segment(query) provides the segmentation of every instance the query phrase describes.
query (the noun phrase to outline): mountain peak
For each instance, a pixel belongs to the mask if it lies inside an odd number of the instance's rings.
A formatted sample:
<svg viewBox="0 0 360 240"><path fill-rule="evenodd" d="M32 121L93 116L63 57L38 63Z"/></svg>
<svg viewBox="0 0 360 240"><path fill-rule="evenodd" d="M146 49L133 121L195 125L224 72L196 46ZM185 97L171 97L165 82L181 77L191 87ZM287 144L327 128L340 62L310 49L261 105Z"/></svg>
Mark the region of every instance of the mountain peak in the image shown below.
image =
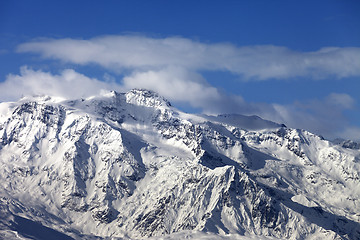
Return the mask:
<svg viewBox="0 0 360 240"><path fill-rule="evenodd" d="M37 231L49 233L47 238L67 239L67 235L77 239L101 239L112 237L136 239L185 232L233 233L234 239L243 239L238 235L253 234L283 239L360 239L360 225L358 209L360 202L359 151L335 145L309 132L288 128L255 116L223 115L215 117L186 114L174 109L167 100L154 92L141 89L133 89L126 93L110 92L84 99L60 101L56 98L45 96L22 100L17 103L0 103L0 223L0 235L10 234L40 239L28 226L33 226ZM57 238L55 233L63 234Z"/></svg>
<svg viewBox="0 0 360 240"><path fill-rule="evenodd" d="M42 94L40 95L24 96L18 101L21 102L27 102L31 101L40 103L51 102L56 103L61 102L67 99L64 98L59 96L53 96Z"/></svg>
<svg viewBox="0 0 360 240"><path fill-rule="evenodd" d="M129 103L141 106L154 107L158 107L167 108L171 106L170 102L166 99L161 96L157 93L153 91L142 89L133 89L131 90L125 94L127 103Z"/></svg>

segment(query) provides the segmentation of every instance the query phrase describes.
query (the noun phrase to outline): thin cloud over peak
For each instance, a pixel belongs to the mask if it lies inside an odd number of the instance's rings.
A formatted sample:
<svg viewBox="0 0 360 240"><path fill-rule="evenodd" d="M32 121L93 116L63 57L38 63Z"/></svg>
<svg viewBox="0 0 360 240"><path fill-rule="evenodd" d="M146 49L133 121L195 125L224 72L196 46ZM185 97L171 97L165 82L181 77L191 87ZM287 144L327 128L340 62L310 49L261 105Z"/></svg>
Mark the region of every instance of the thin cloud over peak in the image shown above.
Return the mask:
<svg viewBox="0 0 360 240"><path fill-rule="evenodd" d="M288 47L269 45L239 46L228 43L206 43L180 37L157 38L140 35L111 35L85 39L43 39L25 43L18 46L18 52L39 54L42 58L59 60L66 63L82 65L98 65L108 72L113 72L119 79L108 82L89 77L70 69L65 70L58 75L26 68L22 69L20 75L9 75L4 83L0 83L0 94L3 98L9 95L30 94L36 93L54 95L73 98L97 94L100 89L127 90L134 88L144 88L155 91L175 104L190 106L204 113L210 114L233 113L248 115L257 115L266 119L285 124L290 127L306 129L330 138L343 136L343 132L359 128L351 126L344 112L354 109L357 99L343 90L334 89L324 94L299 101L295 98L281 104L265 100L267 103L256 100L252 102L242 96L228 90L223 90L204 77L209 72L222 72L230 73L238 79L245 81L267 81L271 84L274 79L290 81L294 79L307 78L308 82L300 81L310 86L309 80L328 80L360 76L360 48L352 47L323 47L316 51L306 52L292 50ZM255 96L263 94L284 94L282 92L265 89L256 89ZM229 79L219 79L224 84ZM281 86L282 91L287 91L286 87ZM285 93L281 98L287 98ZM237 82L244 85L249 83ZM104 79L110 78L108 74Z"/></svg>
<svg viewBox="0 0 360 240"><path fill-rule="evenodd" d="M91 78L72 69L66 69L58 74L31 69L25 66L21 68L20 75L9 74L5 82L0 82L0 101L11 101L16 100L25 95L48 95L74 99L75 98L87 97L98 94L105 90L127 91L132 88L140 87L156 91L174 103L184 103L199 109L204 113L209 114L234 113L246 115L257 115L269 120L285 124L290 127L306 129L330 138L347 136L352 139L359 140L356 134L360 131L358 126L349 126L343 112L354 107L355 101L350 95L343 93L332 93L322 99L315 99L304 102L296 102L288 104L256 103L245 101L241 96L224 93L207 83L201 75L176 67L171 67L157 71L153 70L145 71L135 71L124 78L122 84L111 81L101 81L95 78Z"/></svg>
<svg viewBox="0 0 360 240"><path fill-rule="evenodd" d="M126 69L157 70L171 66L181 67L193 71L227 71L237 75L246 80L286 79L290 78L305 77L315 79L323 79L329 77L342 78L356 76L360 76L360 48L354 47L325 47L313 52L302 52L292 50L286 47L269 45L249 46L243 46L239 47L228 43L204 43L181 37L155 38L137 35L115 35L97 37L86 40L81 40L68 38L60 39L46 39L24 43L18 46L17 51L40 54L43 58L58 59L63 61L82 65L94 63L113 71L119 71Z"/></svg>
<svg viewBox="0 0 360 240"><path fill-rule="evenodd" d="M0 82L0 101L13 101L17 100L23 96L40 95L47 95L68 98L80 98L98 94L104 90L121 90L120 86L111 81L101 81L95 78L91 78L79 73L72 69L66 69L62 71L57 76L49 72L45 72L41 70L34 70L25 66L21 67L19 75L9 74L4 82Z"/></svg>

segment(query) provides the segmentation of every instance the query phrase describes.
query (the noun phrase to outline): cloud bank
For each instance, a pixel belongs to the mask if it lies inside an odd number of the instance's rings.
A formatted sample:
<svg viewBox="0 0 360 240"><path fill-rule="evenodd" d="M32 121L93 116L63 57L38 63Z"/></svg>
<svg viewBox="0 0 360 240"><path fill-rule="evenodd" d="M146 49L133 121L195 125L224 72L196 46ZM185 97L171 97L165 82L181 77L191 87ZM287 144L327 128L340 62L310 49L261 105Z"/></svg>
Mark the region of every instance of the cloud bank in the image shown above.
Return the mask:
<svg viewBox="0 0 360 240"><path fill-rule="evenodd" d="M170 68L157 71L135 72L125 77L121 85L111 81L101 81L97 79L88 77L71 69L66 69L57 75L39 70L35 71L26 67L22 67L19 75L8 75L6 81L0 83L0 101L13 101L24 95L44 95L58 96L72 99L96 95L105 90L112 90L125 91L132 88L147 88L158 92L174 103L184 103L196 108L200 108L202 112L209 114L234 113L249 115L258 115L264 118L285 124L291 127L306 129L330 138L341 137L359 140L360 128L353 126L349 127L343 112L354 107L354 99L347 94L333 93L322 99L317 99L304 102L297 102L286 105L247 102L240 96L227 94L208 84L202 76L179 68Z"/></svg>
<svg viewBox="0 0 360 240"><path fill-rule="evenodd" d="M298 77L307 77L322 79L330 76L340 78L354 76L360 76L360 48L348 48L330 47L322 48L314 52L301 52L292 50L288 48L270 45L238 47L234 45L225 43L210 44L179 37L159 38L152 38L144 36L137 36L122 35L118 36L106 36L98 37L87 40L65 39L48 39L21 44L18 48L18 52L28 52L40 54L45 58L56 59L68 62L85 65L90 63L94 63L111 70L118 71L125 69L134 69L141 70L160 69L171 66L175 66L194 71L206 70L211 71L227 71L240 76L244 79L251 80L284 79Z"/></svg>
<svg viewBox="0 0 360 240"><path fill-rule="evenodd" d="M97 37L87 40L65 39L48 39L21 44L18 48L18 52L40 54L43 58L59 60L66 63L83 65L96 64L111 72L124 75L119 82L100 80L86 76L71 69L67 69L56 75L48 72L38 71L23 67L18 75L9 75L5 82L0 82L0 101L17 99L22 95L43 94L62 96L68 98L79 98L98 94L102 90L116 90L125 91L132 88L146 88L157 92L176 104L185 104L208 114L235 113L247 115L257 115L270 120L285 124L290 127L306 129L329 138L340 137L359 139L360 128L354 126L350 126L344 114L355 107L355 100L349 95L342 93L331 93L324 98L286 104L258 103L247 102L240 96L227 93L209 84L200 73L204 71L226 71L238 76L239 80L254 81L261 81L277 79L309 78L314 80L360 76L360 48L343 48L327 47L314 52L301 52L278 46L254 46L238 47L229 43L210 44L179 37L163 38L151 38L143 36L127 36L122 35Z"/></svg>
<svg viewBox="0 0 360 240"><path fill-rule="evenodd" d="M100 81L94 78L90 78L71 69L64 69L58 76L48 72L44 72L40 70L35 71L25 66L20 69L20 75L9 74L4 82L0 82L0 101L12 101L17 100L23 96L34 95L44 95L57 96L67 98L80 98L98 94L104 90L121 90L122 87L111 81Z"/></svg>

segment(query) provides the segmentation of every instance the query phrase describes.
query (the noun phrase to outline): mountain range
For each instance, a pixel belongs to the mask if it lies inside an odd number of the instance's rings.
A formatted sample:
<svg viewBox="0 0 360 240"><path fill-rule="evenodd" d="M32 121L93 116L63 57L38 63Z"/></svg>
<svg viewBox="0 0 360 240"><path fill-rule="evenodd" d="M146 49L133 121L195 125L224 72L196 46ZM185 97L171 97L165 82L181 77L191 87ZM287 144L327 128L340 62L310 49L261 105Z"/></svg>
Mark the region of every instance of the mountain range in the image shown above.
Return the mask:
<svg viewBox="0 0 360 240"><path fill-rule="evenodd" d="M360 144L348 141L331 142L322 137L304 130L289 128L282 124L264 120L259 117L230 114L215 116L185 113L173 107L166 99L151 91L140 89L134 89L126 93L108 92L101 95L82 99L66 99L50 96L25 97L16 102L0 102L0 236L4 239L219 239L360 239Z"/></svg>

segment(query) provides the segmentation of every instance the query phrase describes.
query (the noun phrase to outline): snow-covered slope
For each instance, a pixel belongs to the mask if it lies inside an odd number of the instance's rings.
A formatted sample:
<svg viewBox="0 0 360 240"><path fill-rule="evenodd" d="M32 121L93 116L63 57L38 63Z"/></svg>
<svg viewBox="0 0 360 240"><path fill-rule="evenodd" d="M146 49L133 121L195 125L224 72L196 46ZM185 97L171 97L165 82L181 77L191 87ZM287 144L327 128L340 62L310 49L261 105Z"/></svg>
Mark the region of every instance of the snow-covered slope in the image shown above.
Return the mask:
<svg viewBox="0 0 360 240"><path fill-rule="evenodd" d="M18 103L0 103L0 227L0 235L7 239L33 238L40 239L69 239L128 238L132 239L149 237L167 239L188 238L219 239L251 239L256 236L266 239L360 239L360 150L340 147L306 131L294 129L253 116L223 115L217 117L187 114L177 110L165 99L153 92L142 90L133 90L126 93L112 92L86 99L68 100L45 96L21 99Z"/></svg>

